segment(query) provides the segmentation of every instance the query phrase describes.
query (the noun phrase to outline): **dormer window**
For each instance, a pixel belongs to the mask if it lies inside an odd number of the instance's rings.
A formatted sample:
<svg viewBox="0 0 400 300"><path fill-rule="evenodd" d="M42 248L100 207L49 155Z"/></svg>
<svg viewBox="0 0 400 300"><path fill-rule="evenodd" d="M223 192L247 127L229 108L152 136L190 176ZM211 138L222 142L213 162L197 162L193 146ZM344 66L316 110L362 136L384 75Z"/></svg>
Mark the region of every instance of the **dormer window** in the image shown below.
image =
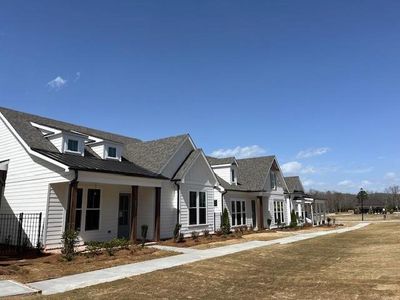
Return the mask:
<svg viewBox="0 0 400 300"><path fill-rule="evenodd" d="M116 147L112 147L110 146L108 147L107 156L109 158L117 158L117 151Z"/></svg>
<svg viewBox="0 0 400 300"><path fill-rule="evenodd" d="M67 150L73 152L79 152L79 144L78 140L70 139L68 139L67 146Z"/></svg>

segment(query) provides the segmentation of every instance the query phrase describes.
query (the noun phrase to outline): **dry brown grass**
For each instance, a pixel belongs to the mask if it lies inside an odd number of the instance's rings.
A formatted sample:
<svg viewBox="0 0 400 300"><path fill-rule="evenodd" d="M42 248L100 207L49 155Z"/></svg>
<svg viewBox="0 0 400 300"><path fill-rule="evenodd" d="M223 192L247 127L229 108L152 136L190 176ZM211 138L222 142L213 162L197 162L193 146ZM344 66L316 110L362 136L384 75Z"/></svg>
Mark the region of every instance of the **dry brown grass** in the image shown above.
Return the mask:
<svg viewBox="0 0 400 300"><path fill-rule="evenodd" d="M117 251L112 257L105 253L91 257L87 257L83 254L76 256L74 260L68 262L63 259L60 254L54 254L38 258L14 261L6 261L0 263L0 279L10 279L25 283L32 282L74 274L86 272L126 264L168 256L177 254L172 252L158 250L151 248L131 247L131 250L123 250Z"/></svg>
<svg viewBox="0 0 400 300"><path fill-rule="evenodd" d="M363 229L341 234L335 234L286 245L277 245L195 263L188 265L151 273L110 283L73 291L60 295L54 295L49 299L84 299L88 298L109 299L139 299L152 298L179 299L186 298L209 299L235 298L250 299L256 298L273 299L400 299L400 222L373 223Z"/></svg>
<svg viewBox="0 0 400 300"><path fill-rule="evenodd" d="M395 213L391 214L387 214L385 220L383 214L364 214L364 221L373 222L395 221L400 221L400 213ZM337 213L339 214L330 214L329 217L336 219L336 223L349 223L360 222L362 218L361 214L341 213Z"/></svg>

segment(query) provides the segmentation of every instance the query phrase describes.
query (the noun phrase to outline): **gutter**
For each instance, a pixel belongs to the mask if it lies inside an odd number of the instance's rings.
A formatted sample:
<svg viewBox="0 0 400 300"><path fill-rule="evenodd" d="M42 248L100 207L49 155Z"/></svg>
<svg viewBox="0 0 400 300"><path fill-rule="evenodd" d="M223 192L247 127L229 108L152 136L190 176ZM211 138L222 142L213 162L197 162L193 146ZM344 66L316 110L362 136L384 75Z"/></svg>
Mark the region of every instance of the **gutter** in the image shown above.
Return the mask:
<svg viewBox="0 0 400 300"><path fill-rule="evenodd" d="M74 177L70 182L68 192L67 207L65 225L65 230L69 229L68 228L71 211L70 206L71 206L72 196L72 186L78 183L78 170L74 169L74 173L75 173Z"/></svg>

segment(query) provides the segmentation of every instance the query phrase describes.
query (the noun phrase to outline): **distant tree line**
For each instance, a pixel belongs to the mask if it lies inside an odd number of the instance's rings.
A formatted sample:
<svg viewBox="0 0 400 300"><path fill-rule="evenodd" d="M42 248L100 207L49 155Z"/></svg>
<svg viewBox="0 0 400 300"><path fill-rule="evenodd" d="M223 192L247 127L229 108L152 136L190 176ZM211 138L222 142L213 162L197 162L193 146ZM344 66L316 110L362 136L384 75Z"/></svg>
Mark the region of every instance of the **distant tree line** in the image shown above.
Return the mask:
<svg viewBox="0 0 400 300"><path fill-rule="evenodd" d="M307 193L311 196L322 199L326 200L327 206L327 210L330 212L345 212L349 210L355 210L359 208L360 204L356 194L336 192L337 191L318 191L312 189ZM370 191L367 191L368 195L367 199L364 202L364 207L379 207L384 208L388 211L392 210L396 211L400 210L400 187L396 185L388 187L383 193Z"/></svg>

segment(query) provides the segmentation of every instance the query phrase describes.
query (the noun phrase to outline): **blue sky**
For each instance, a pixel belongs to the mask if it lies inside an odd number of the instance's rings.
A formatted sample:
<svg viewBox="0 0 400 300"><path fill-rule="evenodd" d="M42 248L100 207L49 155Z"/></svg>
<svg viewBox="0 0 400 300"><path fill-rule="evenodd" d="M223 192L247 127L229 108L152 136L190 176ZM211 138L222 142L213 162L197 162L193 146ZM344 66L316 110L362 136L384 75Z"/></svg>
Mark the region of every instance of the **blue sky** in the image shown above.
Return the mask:
<svg viewBox="0 0 400 300"><path fill-rule="evenodd" d="M356 192L361 186L370 190L382 190L390 184L400 183L399 128L400 98L400 1L148 1L141 1L2 1L0 11L0 105L3 106L148 140L188 132L207 154L247 156L252 155L276 154L286 174L299 174L308 188Z"/></svg>

